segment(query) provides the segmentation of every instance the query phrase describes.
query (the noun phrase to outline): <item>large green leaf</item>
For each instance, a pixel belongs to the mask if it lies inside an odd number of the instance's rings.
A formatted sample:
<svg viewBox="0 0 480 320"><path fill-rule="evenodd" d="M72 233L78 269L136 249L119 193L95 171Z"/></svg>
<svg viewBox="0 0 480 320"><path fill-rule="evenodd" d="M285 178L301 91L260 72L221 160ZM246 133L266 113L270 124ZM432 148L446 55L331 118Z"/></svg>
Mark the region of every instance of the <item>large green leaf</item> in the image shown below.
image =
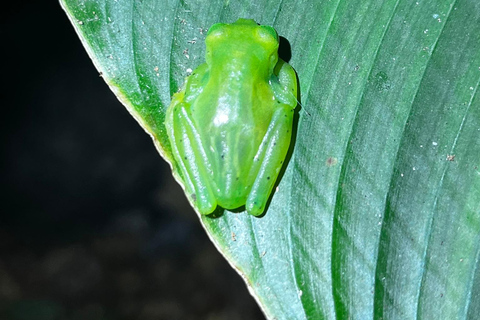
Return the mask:
<svg viewBox="0 0 480 320"><path fill-rule="evenodd" d="M202 216L201 221L213 242L245 280L269 319L478 319L480 312L480 131L480 4L477 0L397 1L344 1L286 0L282 1L62 0L62 4L96 66L120 100L153 138L160 153L171 163L172 159L163 121L172 94L181 86L188 71L203 62L205 30L215 22L233 22L239 17L252 18L262 24L273 25L290 44L292 65L298 73L302 103L293 152L266 214L259 219L243 213L225 212L216 218Z"/></svg>

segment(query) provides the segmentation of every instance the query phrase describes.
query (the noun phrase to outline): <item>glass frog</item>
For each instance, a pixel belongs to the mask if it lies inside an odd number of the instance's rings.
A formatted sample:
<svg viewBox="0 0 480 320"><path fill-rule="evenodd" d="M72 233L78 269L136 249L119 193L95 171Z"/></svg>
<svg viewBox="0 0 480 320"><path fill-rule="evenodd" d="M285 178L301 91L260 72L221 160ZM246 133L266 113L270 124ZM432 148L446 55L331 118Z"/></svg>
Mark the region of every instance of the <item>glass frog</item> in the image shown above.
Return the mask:
<svg viewBox="0 0 480 320"><path fill-rule="evenodd" d="M206 62L195 69L187 79L183 88L172 97L172 101L167 111L166 126L174 158L182 176L186 193L201 214L210 214L219 206L225 209L234 209L244 206L247 212L256 216L263 213L288 151L291 139L294 111L297 104L297 81L294 69L278 57L279 40L275 29L269 26L260 25L249 19L240 19L231 24L217 23L210 28L206 37Z"/></svg>

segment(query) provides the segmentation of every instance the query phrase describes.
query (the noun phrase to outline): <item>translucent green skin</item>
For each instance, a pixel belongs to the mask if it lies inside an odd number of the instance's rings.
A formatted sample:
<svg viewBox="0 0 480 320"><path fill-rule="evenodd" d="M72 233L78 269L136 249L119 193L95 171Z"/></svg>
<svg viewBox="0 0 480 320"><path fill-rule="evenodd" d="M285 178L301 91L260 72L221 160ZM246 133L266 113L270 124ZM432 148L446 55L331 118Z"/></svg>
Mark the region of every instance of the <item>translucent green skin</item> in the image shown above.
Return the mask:
<svg viewBox="0 0 480 320"><path fill-rule="evenodd" d="M202 64L187 78L184 88L173 96L171 104L167 112L166 125L174 156L183 177L186 191L201 214L211 214L218 205L226 209L234 209L245 205L246 210L253 215L262 214L286 156L290 144L294 111L297 103L297 85L295 72L289 64L278 58L278 35L272 27L258 25L252 20L240 19L232 24L215 24L210 28L206 38L206 63Z"/></svg>

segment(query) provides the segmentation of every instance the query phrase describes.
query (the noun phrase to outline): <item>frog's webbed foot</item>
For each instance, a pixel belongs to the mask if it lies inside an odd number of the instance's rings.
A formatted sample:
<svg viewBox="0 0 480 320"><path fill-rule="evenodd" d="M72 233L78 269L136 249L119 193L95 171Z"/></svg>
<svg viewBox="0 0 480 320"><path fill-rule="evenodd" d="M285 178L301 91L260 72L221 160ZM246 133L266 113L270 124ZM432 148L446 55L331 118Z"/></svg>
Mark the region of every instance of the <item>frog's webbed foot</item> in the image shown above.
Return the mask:
<svg viewBox="0 0 480 320"><path fill-rule="evenodd" d="M168 132L172 146L172 150L183 177L186 189L195 203L198 210L203 214L209 214L214 211L217 205L215 197L209 182L212 170L207 167L209 163L199 135L193 124L191 115L185 107L184 103L179 101L178 103L170 107L167 112Z"/></svg>
<svg viewBox="0 0 480 320"><path fill-rule="evenodd" d="M257 173L256 177L247 199L246 204L246 210L251 214L256 216L262 214L264 210L276 180L283 165L289 146L292 132L293 114L294 109L290 106L285 104L279 104L273 116L267 131L264 137L254 160L254 166L251 171Z"/></svg>

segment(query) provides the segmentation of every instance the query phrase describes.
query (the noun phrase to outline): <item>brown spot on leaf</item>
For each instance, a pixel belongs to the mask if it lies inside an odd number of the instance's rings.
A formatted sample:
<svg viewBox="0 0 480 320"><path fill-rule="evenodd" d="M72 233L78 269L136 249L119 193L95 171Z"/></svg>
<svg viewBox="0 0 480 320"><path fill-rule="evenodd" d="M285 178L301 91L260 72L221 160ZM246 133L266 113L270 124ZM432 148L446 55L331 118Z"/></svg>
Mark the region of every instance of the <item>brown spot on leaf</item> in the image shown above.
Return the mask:
<svg viewBox="0 0 480 320"><path fill-rule="evenodd" d="M328 157L326 161L326 165L329 167L335 166L338 163L338 159L335 157Z"/></svg>
<svg viewBox="0 0 480 320"><path fill-rule="evenodd" d="M447 155L446 158L447 161L454 161L455 157L455 155Z"/></svg>

